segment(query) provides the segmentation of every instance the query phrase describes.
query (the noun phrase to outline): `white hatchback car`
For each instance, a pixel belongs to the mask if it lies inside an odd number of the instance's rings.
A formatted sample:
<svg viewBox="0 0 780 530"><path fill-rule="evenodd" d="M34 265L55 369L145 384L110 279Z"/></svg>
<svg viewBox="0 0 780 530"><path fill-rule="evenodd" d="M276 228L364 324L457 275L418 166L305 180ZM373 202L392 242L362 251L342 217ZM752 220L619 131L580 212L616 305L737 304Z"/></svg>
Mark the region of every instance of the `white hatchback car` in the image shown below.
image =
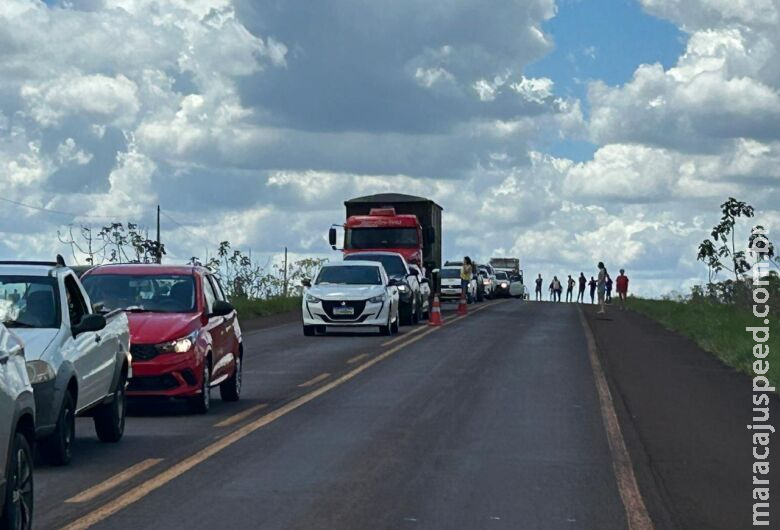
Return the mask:
<svg viewBox="0 0 780 530"><path fill-rule="evenodd" d="M304 293L302 304L303 333L307 336L312 336L319 332L325 332L327 327L342 328L369 327L378 327L381 333L388 335L398 332L399 323L399 301L398 280L389 278L381 263L373 261L351 261L324 264L313 281L304 279L303 285L307 288Z"/></svg>

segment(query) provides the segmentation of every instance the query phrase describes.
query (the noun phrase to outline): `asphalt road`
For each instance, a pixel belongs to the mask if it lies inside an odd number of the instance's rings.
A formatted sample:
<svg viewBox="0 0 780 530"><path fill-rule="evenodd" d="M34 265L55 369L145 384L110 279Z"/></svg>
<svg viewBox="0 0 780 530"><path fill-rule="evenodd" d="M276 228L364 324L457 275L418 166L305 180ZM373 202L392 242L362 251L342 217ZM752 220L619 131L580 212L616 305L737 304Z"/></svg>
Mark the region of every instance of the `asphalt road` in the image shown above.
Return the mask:
<svg viewBox="0 0 780 530"><path fill-rule="evenodd" d="M622 529L627 527L583 330L575 305L532 304L511 300L472 306L469 316L457 319L450 311L444 328L402 328L402 334L391 339L372 335L303 337L298 324L288 324L247 334L245 341L244 391L240 403L228 404L216 399L210 415L194 417L175 404L134 406L123 441L113 446L97 442L89 419L79 420L73 463L69 468L36 468L36 528L167 528L370 529L389 528L461 529Z"/></svg>

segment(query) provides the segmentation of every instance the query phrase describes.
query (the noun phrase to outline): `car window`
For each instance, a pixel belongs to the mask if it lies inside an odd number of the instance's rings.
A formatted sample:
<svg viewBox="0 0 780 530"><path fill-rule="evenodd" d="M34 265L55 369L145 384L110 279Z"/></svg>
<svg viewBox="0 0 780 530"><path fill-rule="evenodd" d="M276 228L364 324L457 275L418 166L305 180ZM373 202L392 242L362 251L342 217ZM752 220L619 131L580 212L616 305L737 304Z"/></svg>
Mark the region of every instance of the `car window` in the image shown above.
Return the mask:
<svg viewBox="0 0 780 530"><path fill-rule="evenodd" d="M75 326L81 323L82 319L88 312L86 303L73 275L67 275L64 280L67 303L71 326Z"/></svg>
<svg viewBox="0 0 780 530"><path fill-rule="evenodd" d="M364 265L345 265L343 266L335 266L325 267L321 269L315 282L316 285L336 284L355 285L383 285L379 267L374 266Z"/></svg>
<svg viewBox="0 0 780 530"><path fill-rule="evenodd" d="M204 303L205 307L205 311L207 315L213 312L214 305L217 298L212 285L210 281L208 280L208 276L204 276L203 279Z"/></svg>
<svg viewBox="0 0 780 530"><path fill-rule="evenodd" d="M49 277L0 275L0 322L4 323L8 328L59 328L61 323L60 314L60 303L56 279Z"/></svg>
<svg viewBox="0 0 780 530"><path fill-rule="evenodd" d="M442 268L440 274L441 278L447 279L460 278L460 270L455 268Z"/></svg>
<svg viewBox="0 0 780 530"><path fill-rule="evenodd" d="M217 300L224 301L228 300L225 295L220 282L217 276L211 274L208 276L212 284L212 286L216 295Z"/></svg>

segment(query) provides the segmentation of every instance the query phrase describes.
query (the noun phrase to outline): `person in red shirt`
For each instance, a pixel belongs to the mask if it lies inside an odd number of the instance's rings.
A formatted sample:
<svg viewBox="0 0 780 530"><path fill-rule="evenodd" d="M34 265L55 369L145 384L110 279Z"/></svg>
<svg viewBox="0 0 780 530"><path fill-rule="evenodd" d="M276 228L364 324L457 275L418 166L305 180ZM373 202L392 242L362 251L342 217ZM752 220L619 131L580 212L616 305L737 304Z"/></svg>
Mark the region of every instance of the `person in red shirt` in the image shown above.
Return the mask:
<svg viewBox="0 0 780 530"><path fill-rule="evenodd" d="M628 289L629 279L625 274L624 269L620 269L620 275L616 279L616 290L618 294L620 300L621 306L621 310L625 310L625 305L627 294Z"/></svg>

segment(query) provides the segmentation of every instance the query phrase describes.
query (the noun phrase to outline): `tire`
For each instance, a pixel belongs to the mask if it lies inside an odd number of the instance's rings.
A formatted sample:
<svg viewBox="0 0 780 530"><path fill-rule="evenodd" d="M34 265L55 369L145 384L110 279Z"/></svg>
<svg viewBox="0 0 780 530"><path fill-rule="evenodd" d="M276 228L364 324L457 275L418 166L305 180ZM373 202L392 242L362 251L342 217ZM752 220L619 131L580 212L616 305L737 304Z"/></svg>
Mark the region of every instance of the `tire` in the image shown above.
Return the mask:
<svg viewBox="0 0 780 530"><path fill-rule="evenodd" d="M115 443L121 440L125 428L126 410L126 375L123 373L120 377L115 392L114 399L109 403L101 405L95 413L93 420L96 433L101 442L108 443Z"/></svg>
<svg viewBox="0 0 780 530"><path fill-rule="evenodd" d="M406 304L402 304L399 308L399 316L398 320L400 320L402 325L411 325L412 321L413 307L409 307L408 308Z"/></svg>
<svg viewBox="0 0 780 530"><path fill-rule="evenodd" d="M421 302L419 302L415 297L415 301L411 317L411 324L413 325L417 325L420 321L420 310Z"/></svg>
<svg viewBox="0 0 780 530"><path fill-rule="evenodd" d="M240 355L235 358L235 367L233 375L220 385L220 396L222 401L229 402L239 401L242 384L242 356Z"/></svg>
<svg viewBox="0 0 780 530"><path fill-rule="evenodd" d="M67 465L71 461L72 455L72 443L75 436L75 400L71 392L67 392L64 396L54 433L43 440L41 444L41 451L46 461L52 465L59 466Z"/></svg>
<svg viewBox="0 0 780 530"><path fill-rule="evenodd" d="M17 432L11 441L11 449L6 467L6 485L4 506L2 516L0 520L0 528L8 529L31 530L32 526L34 501L33 476L33 454L27 439L22 434Z"/></svg>
<svg viewBox="0 0 780 530"><path fill-rule="evenodd" d="M316 327L311 325L303 325L303 332L304 336L314 336L316 333Z"/></svg>
<svg viewBox="0 0 780 530"><path fill-rule="evenodd" d="M391 323L390 326L390 335L399 333L399 319L396 319L395 322Z"/></svg>
<svg viewBox="0 0 780 530"><path fill-rule="evenodd" d="M201 393L194 397L190 398L189 404L192 411L197 414L206 414L210 408L210 389L211 371L210 364L207 360L204 364L201 387Z"/></svg>
<svg viewBox="0 0 780 530"><path fill-rule="evenodd" d="M392 311L392 304L388 310L388 324L384 326L379 326L380 335L388 336L392 335L392 330L393 328L391 323ZM400 317L400 312L399 315Z"/></svg>

